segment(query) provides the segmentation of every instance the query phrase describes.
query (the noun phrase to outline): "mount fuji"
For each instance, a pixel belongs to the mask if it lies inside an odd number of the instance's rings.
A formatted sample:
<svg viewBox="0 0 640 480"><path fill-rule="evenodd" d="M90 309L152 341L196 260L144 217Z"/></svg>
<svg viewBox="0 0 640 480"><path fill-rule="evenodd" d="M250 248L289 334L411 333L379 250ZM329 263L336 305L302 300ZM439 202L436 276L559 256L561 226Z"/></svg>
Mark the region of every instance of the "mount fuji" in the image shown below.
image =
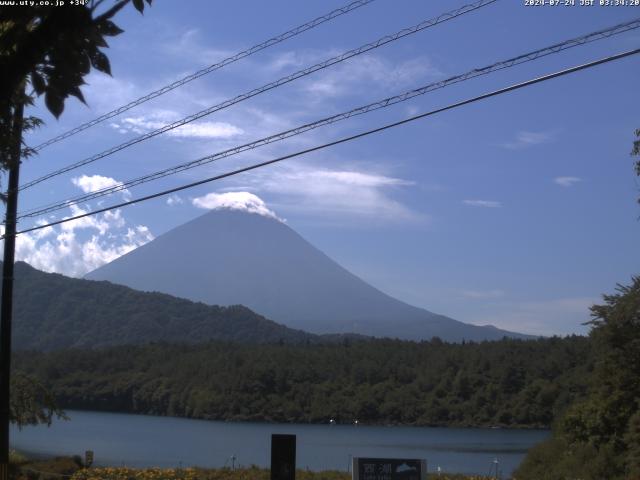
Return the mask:
<svg viewBox="0 0 640 480"><path fill-rule="evenodd" d="M446 341L476 341L500 339L504 337L531 338L526 335L505 331L489 325L479 326L468 324L407 304L382 292L348 271L312 245L276 217L232 208L213 210L158 237L154 240L87 274L86 279L105 280L139 290L160 292L211 305L243 305L278 323L313 333L349 333L414 340L430 339L437 336Z"/></svg>

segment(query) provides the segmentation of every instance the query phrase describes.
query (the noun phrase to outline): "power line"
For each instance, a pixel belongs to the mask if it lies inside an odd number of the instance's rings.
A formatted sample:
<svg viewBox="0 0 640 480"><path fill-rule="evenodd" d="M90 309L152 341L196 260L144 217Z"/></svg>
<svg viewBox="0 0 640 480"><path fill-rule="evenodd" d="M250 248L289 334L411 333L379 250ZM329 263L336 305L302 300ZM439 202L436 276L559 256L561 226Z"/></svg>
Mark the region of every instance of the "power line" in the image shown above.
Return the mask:
<svg viewBox="0 0 640 480"><path fill-rule="evenodd" d="M296 72L203 110L106 150L102 152L52 172L22 185L20 191L52 178L111 155L136 144L184 125L273 89L334 65L410 35L414 34L431 27L448 21L496 2L497 0L479 0L442 14L432 19L423 21L415 25L401 30L393 34L387 35L376 40Z"/></svg>
<svg viewBox="0 0 640 480"><path fill-rule="evenodd" d="M148 101L194 80L226 66L291 38L368 4L376 0L358 0L334 10L313 20L249 48L225 59L193 73L183 78L150 93L131 102L48 140L35 147L36 152L46 147L76 134Z"/></svg>
<svg viewBox="0 0 640 480"><path fill-rule="evenodd" d="M214 176L201 180L152 194L136 199L109 206L95 211L82 214L19 231L16 235L30 232L95 215L111 210L120 208L139 203L187 189L240 174L296 157L361 138L440 113L529 86L617 60L640 53L640 48L603 58L532 79L458 102L373 129L304 150Z"/></svg>
<svg viewBox="0 0 640 480"><path fill-rule="evenodd" d="M561 51L628 31L640 27L640 18L632 21L627 22L594 32L505 60L497 62L485 67L471 70L465 73L390 97L331 116L242 145L133 179L92 192L40 207L33 208L20 214L18 218L33 217L59 210L75 204L108 195L142 184L225 158L272 143L286 139L314 129L396 104L441 88L473 78L532 61Z"/></svg>
<svg viewBox="0 0 640 480"><path fill-rule="evenodd" d="M42 207L37 207L21 214L19 218L32 217L65 208L70 205L107 195L157 179L202 165L268 144L288 138L322 126L334 123L358 115L389 106L446 86L485 74L524 63L551 54L593 41L602 39L640 27L640 18L619 25L578 37L481 68L475 69L439 82L435 82L419 88L363 106L267 137L211 155L150 174L122 183Z"/></svg>

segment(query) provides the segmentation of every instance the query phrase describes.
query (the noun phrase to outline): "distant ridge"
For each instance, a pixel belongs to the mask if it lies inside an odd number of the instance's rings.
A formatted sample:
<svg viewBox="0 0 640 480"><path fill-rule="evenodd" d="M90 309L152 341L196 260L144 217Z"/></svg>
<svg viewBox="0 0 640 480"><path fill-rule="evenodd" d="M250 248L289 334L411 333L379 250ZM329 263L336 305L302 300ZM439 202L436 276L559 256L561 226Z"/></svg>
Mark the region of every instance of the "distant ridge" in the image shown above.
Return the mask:
<svg viewBox="0 0 640 480"><path fill-rule="evenodd" d="M45 351L69 348L91 348L130 344L146 344L152 342L199 343L212 340L247 343L317 343L323 341L341 341L343 337L335 336L323 338L277 324L240 305L225 307L211 306L159 293L146 293L106 282L97 282L66 277L62 275L42 272L23 262L17 262L15 270L13 348Z"/></svg>
<svg viewBox="0 0 640 480"><path fill-rule="evenodd" d="M471 340L475 341L500 339L504 337L528 338L532 337L487 326L471 325L409 305L385 294L346 270L310 244L288 226L274 218L238 210L220 209L211 211L164 234L147 244L88 274L87 279L106 280L140 290L161 292L213 305L244 305L275 321L293 328L318 334L333 333L354 333L371 336L418 340L429 339L435 336L447 341Z"/></svg>

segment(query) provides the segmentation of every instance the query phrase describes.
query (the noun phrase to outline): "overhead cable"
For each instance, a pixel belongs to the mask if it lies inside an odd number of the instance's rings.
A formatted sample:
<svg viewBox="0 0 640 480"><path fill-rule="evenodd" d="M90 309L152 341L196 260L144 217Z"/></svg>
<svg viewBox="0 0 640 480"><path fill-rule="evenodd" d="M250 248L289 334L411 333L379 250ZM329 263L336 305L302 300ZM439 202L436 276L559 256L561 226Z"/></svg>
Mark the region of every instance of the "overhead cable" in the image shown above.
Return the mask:
<svg viewBox="0 0 640 480"><path fill-rule="evenodd" d="M154 91L100 116L48 140L36 146L34 150L39 151L48 146L67 138L107 120L159 96L184 85L194 80L226 66L291 38L342 15L346 14L372 2L376 0L358 0L314 19L306 23L235 54L172 83Z"/></svg>
<svg viewBox="0 0 640 480"><path fill-rule="evenodd" d="M614 61L640 53L639 48L596 60L519 83L458 102L373 129L314 147L231 171L194 182L176 187L128 201L116 204L93 211L81 214L44 224L39 225L19 231L16 235L26 233L61 224L139 203L233 176L260 168L340 144L361 138L440 113L496 96L520 89L539 83Z"/></svg>
<svg viewBox="0 0 640 480"><path fill-rule="evenodd" d="M479 9L499 0L479 0L420 23L361 46L286 76L255 89L220 103L122 143L111 148L35 179L20 186L20 190L24 190L56 176L63 174L111 155L139 143L177 128L251 98L344 61L405 37Z"/></svg>
<svg viewBox="0 0 640 480"><path fill-rule="evenodd" d="M78 196L44 206L36 207L20 213L17 218L33 217L59 210L74 204L88 201L124 190L145 183L200 166L269 144L295 136L314 129L406 101L417 96L480 76L525 63L581 45L606 38L640 27L640 18L635 20L594 32L498 62L479 68L390 97L334 115L238 146L184 163Z"/></svg>

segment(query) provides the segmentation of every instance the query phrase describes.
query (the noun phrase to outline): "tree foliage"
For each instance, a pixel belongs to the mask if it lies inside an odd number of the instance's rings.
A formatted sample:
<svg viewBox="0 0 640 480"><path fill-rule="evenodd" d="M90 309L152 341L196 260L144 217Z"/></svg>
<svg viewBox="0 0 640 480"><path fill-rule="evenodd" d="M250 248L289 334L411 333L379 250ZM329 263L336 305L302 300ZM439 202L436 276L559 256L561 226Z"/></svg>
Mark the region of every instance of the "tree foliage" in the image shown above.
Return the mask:
<svg viewBox="0 0 640 480"><path fill-rule="evenodd" d="M7 169L34 153L24 142L22 133L39 126L42 122L36 117L23 115L23 107L31 105L35 97L44 95L45 105L56 118L63 112L65 100L71 95L85 103L80 87L85 83L83 79L93 68L110 75L111 71L108 58L102 49L107 47L106 37L118 35L123 32L112 20L115 14L132 1L136 9L141 12L145 9L143 0L118 0L101 14L96 11L105 0L90 1L85 5L68 5L64 9L49 2L33 2L0 9L0 168ZM61 414L52 402L52 398L40 384L28 376L18 375L11 379L11 420L20 425L39 422L50 423L53 414ZM31 86L33 92L26 92L27 85ZM2 193L0 199L6 201L6 196Z"/></svg>
<svg viewBox="0 0 640 480"><path fill-rule="evenodd" d="M590 347L586 337L576 337L530 340L506 340L495 342L448 344L437 340L419 343L393 340L349 341L336 344L263 344L259 345L218 343L191 345L154 344L143 346L125 346L94 350L65 350L46 353L26 352L17 354L15 362L18 367L40 379L64 408L71 408L165 415L222 420L326 423L332 418L341 423L350 423L357 419L362 423L455 426L506 426L545 427L572 402L584 396L587 376L592 366Z"/></svg>
<svg viewBox="0 0 640 480"><path fill-rule="evenodd" d="M23 372L14 372L11 377L10 402L10 421L20 427L27 425L45 424L50 425L54 417L66 419L64 412L57 406L55 400L49 390L42 385L42 383L32 376L28 375Z"/></svg>
<svg viewBox="0 0 640 480"><path fill-rule="evenodd" d="M0 13L0 68L7 74L2 77L0 88L3 107L9 103L27 79L37 95L44 95L47 108L57 117L63 112L65 99L72 95L85 103L80 87L85 83L83 79L92 68L111 75L110 62L102 49L108 47L106 37L112 37L124 32L111 20L130 0L120 0L99 15L96 10L104 1L91 2L69 8L61 8L50 5L37 5L2 9ZM144 9L144 1L134 0L133 5L142 13ZM150 5L152 0L146 0Z"/></svg>
<svg viewBox="0 0 640 480"><path fill-rule="evenodd" d="M123 32L111 19L132 0L119 0L100 14L97 10L105 0L98 0L75 6L58 7L49 2L37 2L33 5L8 7L0 10L0 106L0 158L2 168L7 168L10 156L9 151L12 144L13 115L16 105L31 102L34 96L44 95L46 108L57 118L63 113L65 100L71 95L85 103L81 89L85 77L92 68L107 74L111 73L110 63L103 49L109 46L105 38L115 36ZM142 13L145 4L142 0L133 0L134 7ZM27 83L34 91L24 94Z"/></svg>
<svg viewBox="0 0 640 480"><path fill-rule="evenodd" d="M594 351L595 366L587 397L569 408L559 421L555 437L549 444L531 452L517 475L518 479L540 478L543 473L553 475L548 478L619 479L640 479L640 277L635 277L630 286L618 286L617 293L604 296L604 303L592 307L593 320L590 336ZM574 469L570 476L566 474Z"/></svg>

